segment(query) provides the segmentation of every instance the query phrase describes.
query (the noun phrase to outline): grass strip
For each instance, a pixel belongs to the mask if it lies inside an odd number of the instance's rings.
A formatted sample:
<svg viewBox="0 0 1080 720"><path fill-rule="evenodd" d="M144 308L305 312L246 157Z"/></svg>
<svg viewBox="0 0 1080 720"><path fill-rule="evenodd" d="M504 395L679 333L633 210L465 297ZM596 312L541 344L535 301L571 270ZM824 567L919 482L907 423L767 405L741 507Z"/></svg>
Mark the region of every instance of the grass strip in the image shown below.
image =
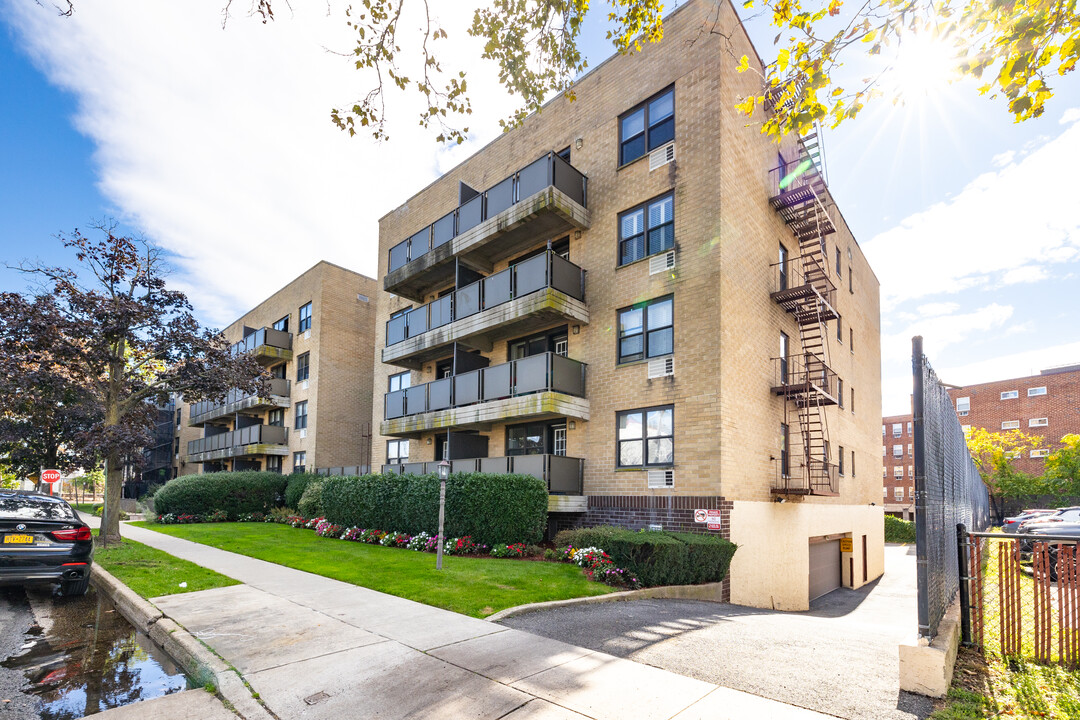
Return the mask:
<svg viewBox="0 0 1080 720"><path fill-rule="evenodd" d="M144 598L191 592L239 584L236 580L137 542L125 539L120 545L106 548L96 547L94 554L94 563L99 565Z"/></svg>
<svg viewBox="0 0 1080 720"><path fill-rule="evenodd" d="M552 562L445 556L441 572L435 569L435 558L432 554L319 537L314 532L271 523L227 523L168 525L138 522L130 524L214 547L480 618L516 605L605 594L614 591L611 587L588 580L577 566Z"/></svg>

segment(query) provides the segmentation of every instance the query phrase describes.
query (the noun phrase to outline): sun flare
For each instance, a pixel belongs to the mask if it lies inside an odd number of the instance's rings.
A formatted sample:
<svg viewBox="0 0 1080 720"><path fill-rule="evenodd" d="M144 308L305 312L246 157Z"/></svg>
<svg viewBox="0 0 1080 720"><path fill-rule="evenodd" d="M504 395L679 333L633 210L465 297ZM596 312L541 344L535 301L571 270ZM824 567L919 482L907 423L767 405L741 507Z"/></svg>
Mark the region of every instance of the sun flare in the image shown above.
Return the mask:
<svg viewBox="0 0 1080 720"><path fill-rule="evenodd" d="M906 37L899 46L893 60L882 79L888 93L897 95L904 103L918 103L925 99L937 100L956 76L957 60L954 47L945 40L927 35L914 34Z"/></svg>

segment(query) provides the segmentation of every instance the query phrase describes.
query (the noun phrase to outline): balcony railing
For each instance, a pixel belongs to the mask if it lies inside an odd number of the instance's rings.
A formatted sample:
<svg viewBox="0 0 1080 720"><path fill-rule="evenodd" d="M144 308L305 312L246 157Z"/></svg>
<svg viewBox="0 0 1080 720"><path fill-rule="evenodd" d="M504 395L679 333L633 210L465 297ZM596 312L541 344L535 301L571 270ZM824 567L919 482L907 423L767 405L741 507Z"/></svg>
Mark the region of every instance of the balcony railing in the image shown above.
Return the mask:
<svg viewBox="0 0 1080 720"><path fill-rule="evenodd" d="M770 202L793 232L800 240L835 232L835 227L827 208L829 198L826 184L814 161L806 156L795 162L787 163L769 171Z"/></svg>
<svg viewBox="0 0 1080 720"><path fill-rule="evenodd" d="M389 320L386 325L386 343L388 347L440 327L541 290L554 289L579 300L584 300L584 270L551 251L547 251L459 289L450 294Z"/></svg>
<svg viewBox="0 0 1080 720"><path fill-rule="evenodd" d="M838 395L838 383L837 374L829 368L821 357L812 353L771 359L773 364L773 376L772 389L774 394L784 396L796 402L799 406L812 405L832 405L837 403Z"/></svg>
<svg viewBox="0 0 1080 720"><path fill-rule="evenodd" d="M386 394L384 401L385 420L389 420L421 413L448 409L541 392L558 392L581 397L585 396L585 364L554 353L548 352L513 361L452 376Z"/></svg>
<svg viewBox="0 0 1080 720"><path fill-rule="evenodd" d="M791 473L786 476L781 475L773 479L771 489L774 494L834 496L839 495L839 477L837 465L823 460L812 459L808 461L804 459L796 463L792 462Z"/></svg>
<svg viewBox="0 0 1080 720"><path fill-rule="evenodd" d="M549 494L583 495L583 459L551 454L537 454L487 458L461 459L451 461L451 472L476 472L501 474L512 473L530 475L546 482ZM419 462L413 463L382 465L380 471L384 474L437 474L439 462Z"/></svg>
<svg viewBox="0 0 1080 720"><path fill-rule="evenodd" d="M291 384L289 380L284 378L271 378L268 382L268 392L264 394L255 394L233 390L228 393L223 401L202 401L194 403L191 407L189 418L189 425L198 425L213 419L227 415L242 410L263 407L286 407L290 404L288 400L291 390Z"/></svg>
<svg viewBox="0 0 1080 720"><path fill-rule="evenodd" d="M214 459L249 454L266 454L265 449L252 453L245 452L244 447L252 445L280 445L284 451L273 454L287 454L288 429L282 426L254 425L242 429L218 434L194 440L188 443L188 456L193 461L200 461L199 455L212 455Z"/></svg>
<svg viewBox="0 0 1080 720"><path fill-rule="evenodd" d="M430 251L443 245L488 219L493 217L546 188L553 186L582 207L586 207L587 178L555 153L548 153L487 190L480 192L446 215L390 249L388 272L392 272L422 257Z"/></svg>
<svg viewBox="0 0 1080 720"><path fill-rule="evenodd" d="M775 263L771 265L773 272L773 290L769 296L786 311L794 315L800 324L829 321L838 317L834 308L835 296L835 287L829 275L828 268L817 254L793 257L784 263Z"/></svg>

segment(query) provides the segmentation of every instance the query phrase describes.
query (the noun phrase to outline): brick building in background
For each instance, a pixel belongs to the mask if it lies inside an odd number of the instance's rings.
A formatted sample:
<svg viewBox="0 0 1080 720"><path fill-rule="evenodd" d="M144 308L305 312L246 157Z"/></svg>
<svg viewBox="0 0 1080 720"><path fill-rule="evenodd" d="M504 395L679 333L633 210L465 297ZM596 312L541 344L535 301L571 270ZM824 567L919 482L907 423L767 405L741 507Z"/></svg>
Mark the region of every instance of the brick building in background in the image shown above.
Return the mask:
<svg viewBox="0 0 1080 720"><path fill-rule="evenodd" d="M548 482L550 529L603 523L707 532L708 510L717 512L719 532L738 544L727 591L735 603L796 610L837 586L858 587L883 573L882 513L876 476L877 427L880 410L879 283L832 199L818 168L815 141L786 140L780 147L760 135L734 107L740 96L759 92L760 75L737 72L732 57L757 57L730 3L692 0L667 16L663 42L601 64L575 83L575 103L560 96L381 219L376 383L374 462L385 472L433 472L438 461L451 461L454 471L527 472ZM703 28L716 19L733 30L734 50Z"/></svg>
<svg viewBox="0 0 1080 720"><path fill-rule="evenodd" d="M232 393L222 402L179 403L178 407L177 470L180 475L223 470L265 470L283 472L322 470L353 473L367 472L370 465L372 386L371 368L374 361L375 280L322 260L222 331L238 352L252 352L272 375L270 392L264 397Z"/></svg>
<svg viewBox="0 0 1080 720"><path fill-rule="evenodd" d="M1014 429L1043 438L1043 448L1030 451L1014 461L1014 467L1026 473L1040 476L1044 471L1044 458L1060 445L1061 438L1067 434L1080 434L1080 364L1044 369L1037 375L963 386L949 386L949 393L954 403L960 422L964 429L981 428L991 432L1006 432ZM903 518L914 512L913 498L908 493L914 485L911 426L912 414L882 417L883 491L887 512ZM896 454L898 446L904 451L902 456ZM898 488L903 490L903 499L897 492ZM903 435L896 435L898 427Z"/></svg>

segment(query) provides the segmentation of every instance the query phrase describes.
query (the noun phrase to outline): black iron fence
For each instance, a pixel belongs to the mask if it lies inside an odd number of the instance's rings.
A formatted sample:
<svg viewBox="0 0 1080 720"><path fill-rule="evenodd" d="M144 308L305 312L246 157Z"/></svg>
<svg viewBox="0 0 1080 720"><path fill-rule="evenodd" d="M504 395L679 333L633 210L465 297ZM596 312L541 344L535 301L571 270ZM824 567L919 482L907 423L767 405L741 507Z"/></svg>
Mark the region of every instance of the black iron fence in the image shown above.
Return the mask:
<svg viewBox="0 0 1080 720"><path fill-rule="evenodd" d="M985 530L989 524L989 495L968 450L965 437L950 396L936 375L922 351L922 337L914 337L913 342L913 412L915 483L915 509L918 586L918 619L920 637L932 638L936 635L940 621L960 589L959 561L957 552L956 529L961 524L974 531Z"/></svg>

